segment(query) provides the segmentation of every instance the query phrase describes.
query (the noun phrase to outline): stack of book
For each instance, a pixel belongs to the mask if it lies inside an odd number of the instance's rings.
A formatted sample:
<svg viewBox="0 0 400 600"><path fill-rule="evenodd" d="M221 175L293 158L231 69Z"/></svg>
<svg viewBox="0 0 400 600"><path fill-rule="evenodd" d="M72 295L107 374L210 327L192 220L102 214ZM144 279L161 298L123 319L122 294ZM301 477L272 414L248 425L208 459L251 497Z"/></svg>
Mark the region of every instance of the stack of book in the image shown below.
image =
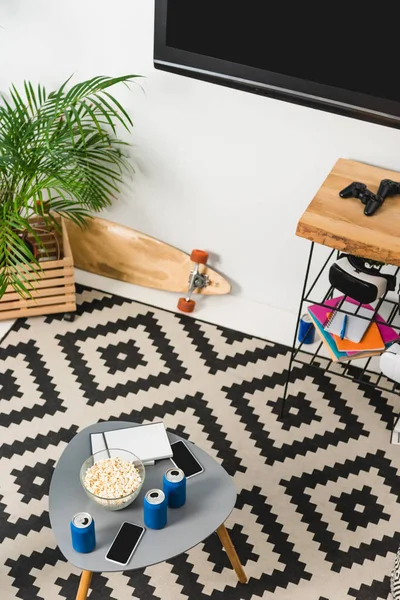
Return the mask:
<svg viewBox="0 0 400 600"><path fill-rule="evenodd" d="M360 307L359 303L348 297L342 302L344 297L340 296L326 301L323 305L313 305L307 308L315 325L316 330L329 353L333 361L351 360L357 358L363 358L380 354L395 341L399 338L398 334L379 314L375 315L373 323L370 319L374 316L374 308L370 305L364 305ZM349 315L344 323L345 313L354 313Z"/></svg>

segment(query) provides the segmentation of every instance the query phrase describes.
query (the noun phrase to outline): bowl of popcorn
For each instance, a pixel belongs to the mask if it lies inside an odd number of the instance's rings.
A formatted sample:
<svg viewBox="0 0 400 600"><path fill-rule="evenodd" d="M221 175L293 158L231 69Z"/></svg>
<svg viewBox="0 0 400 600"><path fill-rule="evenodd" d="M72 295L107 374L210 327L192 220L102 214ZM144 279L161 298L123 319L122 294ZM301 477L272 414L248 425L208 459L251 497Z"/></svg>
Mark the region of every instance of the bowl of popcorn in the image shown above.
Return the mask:
<svg viewBox="0 0 400 600"><path fill-rule="evenodd" d="M120 449L109 449L96 452L83 462L80 472L80 481L88 497L108 510L120 510L131 504L139 494L145 480L145 468L140 459L131 452Z"/></svg>

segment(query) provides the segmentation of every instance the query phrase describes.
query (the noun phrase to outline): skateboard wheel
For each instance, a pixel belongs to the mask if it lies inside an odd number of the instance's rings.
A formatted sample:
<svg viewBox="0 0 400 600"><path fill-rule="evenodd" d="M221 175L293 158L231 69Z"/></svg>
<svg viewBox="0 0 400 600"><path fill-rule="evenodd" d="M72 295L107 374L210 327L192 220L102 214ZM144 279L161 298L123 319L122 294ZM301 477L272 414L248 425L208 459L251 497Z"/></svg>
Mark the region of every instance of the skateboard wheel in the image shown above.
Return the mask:
<svg viewBox="0 0 400 600"><path fill-rule="evenodd" d="M208 260L209 254L208 256L208 252L202 250L194 249L191 254L191 261L197 263L202 264L206 264Z"/></svg>
<svg viewBox="0 0 400 600"><path fill-rule="evenodd" d="M189 313L193 312L195 305L195 301L191 300L188 300L184 298L180 298L177 305L178 309L182 311L183 312Z"/></svg>

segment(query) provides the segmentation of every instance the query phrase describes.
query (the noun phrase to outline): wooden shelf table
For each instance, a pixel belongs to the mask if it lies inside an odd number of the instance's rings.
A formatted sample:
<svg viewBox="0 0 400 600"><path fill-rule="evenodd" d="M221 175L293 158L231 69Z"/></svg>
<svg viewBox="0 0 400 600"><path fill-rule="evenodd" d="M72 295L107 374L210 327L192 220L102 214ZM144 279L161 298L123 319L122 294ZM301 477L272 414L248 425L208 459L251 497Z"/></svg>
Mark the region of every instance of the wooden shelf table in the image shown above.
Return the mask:
<svg viewBox="0 0 400 600"><path fill-rule="evenodd" d="M293 362L300 362L304 364L313 364L322 345L322 341L310 361L306 362L296 359L299 351L307 353L302 347L296 347L298 329L304 302L315 302L310 295L323 271L328 268L330 263L342 252L360 256L396 266L395 276L400 269L400 195L387 198L383 204L373 216L368 217L364 215L364 205L356 198L343 199L339 195L340 190L355 181L365 183L372 192L376 192L382 179L390 179L400 182L400 173L345 159L339 159L299 220L295 234L311 242L308 260L288 370L279 416L283 417ZM309 282L315 244L321 244L332 249L317 277L313 282ZM371 383L371 373L368 369L370 358L362 371L361 379L345 374L351 369L347 363L343 368L343 373L335 373L363 383ZM400 329L392 324L397 311L397 302L384 297L378 302L379 306L384 302L389 303L391 325L396 329ZM382 375L377 375L373 382L375 386L387 391L394 391L393 382L385 383L380 386ZM320 304L333 294L332 287ZM330 359L324 359L331 364Z"/></svg>

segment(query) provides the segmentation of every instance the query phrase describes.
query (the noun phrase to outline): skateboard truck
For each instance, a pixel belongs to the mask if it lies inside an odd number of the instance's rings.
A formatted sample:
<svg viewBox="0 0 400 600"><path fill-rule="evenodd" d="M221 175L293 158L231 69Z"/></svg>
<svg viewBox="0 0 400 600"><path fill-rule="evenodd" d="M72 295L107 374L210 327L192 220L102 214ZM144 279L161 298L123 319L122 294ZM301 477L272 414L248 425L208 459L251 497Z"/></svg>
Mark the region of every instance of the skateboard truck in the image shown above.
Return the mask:
<svg viewBox="0 0 400 600"><path fill-rule="evenodd" d="M197 290L207 287L210 283L208 275L200 272L199 268L201 264L206 265L208 258L208 253L202 250L193 250L190 257L192 262L195 263L194 269L191 271L188 283L189 284L188 291L185 298L180 298L178 302L178 309L187 313L193 312L195 305L195 301L191 299L192 294Z"/></svg>

